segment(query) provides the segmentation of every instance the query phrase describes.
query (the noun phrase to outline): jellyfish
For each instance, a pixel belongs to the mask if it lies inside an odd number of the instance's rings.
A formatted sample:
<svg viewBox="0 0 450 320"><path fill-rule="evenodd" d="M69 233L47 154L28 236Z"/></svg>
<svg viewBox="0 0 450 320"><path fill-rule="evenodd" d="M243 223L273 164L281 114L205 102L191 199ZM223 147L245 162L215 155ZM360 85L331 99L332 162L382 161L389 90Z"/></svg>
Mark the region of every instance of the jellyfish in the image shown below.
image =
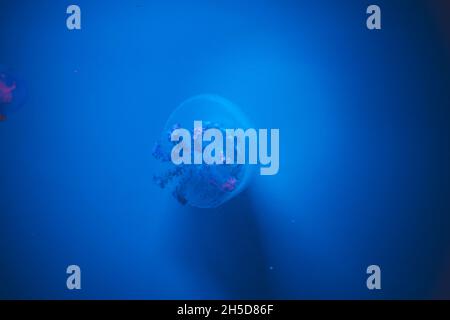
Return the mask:
<svg viewBox="0 0 450 320"><path fill-rule="evenodd" d="M225 137L225 130L229 128L240 128L245 129L251 127L249 121L242 111L234 104L226 99L217 95L203 94L188 99L175 109L169 118L160 137L155 144L152 154L160 162L153 177L154 182L161 188L170 190L174 198L181 204L201 208L215 208L233 198L246 188L249 180L253 174L253 170L249 164L226 164L224 153L220 153L221 164L181 164L175 165L171 160L171 152L176 142L171 141L172 134L175 129L184 128L190 131L193 140L200 139L202 132L211 129L218 129ZM193 121L202 121L202 129L193 127ZM193 153L202 152L201 147L198 151L194 143Z"/></svg>
<svg viewBox="0 0 450 320"><path fill-rule="evenodd" d="M15 112L23 105L25 98L25 90L22 83L14 76L9 72L8 68L0 65L0 121L5 121L8 114Z"/></svg>

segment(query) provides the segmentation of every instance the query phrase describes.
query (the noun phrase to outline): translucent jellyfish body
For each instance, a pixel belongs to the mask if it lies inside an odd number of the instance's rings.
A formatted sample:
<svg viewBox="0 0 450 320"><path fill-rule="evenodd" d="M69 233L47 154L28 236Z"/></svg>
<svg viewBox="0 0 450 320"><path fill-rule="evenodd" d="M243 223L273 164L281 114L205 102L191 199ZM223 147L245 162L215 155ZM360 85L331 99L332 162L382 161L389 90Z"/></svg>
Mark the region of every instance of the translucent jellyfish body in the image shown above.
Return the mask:
<svg viewBox="0 0 450 320"><path fill-rule="evenodd" d="M171 190L172 194L180 203L202 208L214 208L233 198L246 187L252 174L252 167L247 164L227 164L225 160L220 164L173 164L171 157L172 148L179 142L171 141L171 135L175 129L182 128L189 130L193 140L201 136L207 129L219 129L224 138L223 145L226 146L226 129L246 129L250 127L249 121L240 109L231 102L217 95L199 95L185 101L173 111L166 124L163 133L155 145L152 155L159 160L161 164L154 176L154 180L160 187ZM208 142L201 141L201 148L197 148L193 142L192 147L192 157L195 157L195 153L201 153ZM202 129L194 128L194 121L202 121Z"/></svg>
<svg viewBox="0 0 450 320"><path fill-rule="evenodd" d="M0 65L0 121L4 121L10 113L17 111L23 104L25 100L25 90L23 84L16 77L12 75L6 67Z"/></svg>

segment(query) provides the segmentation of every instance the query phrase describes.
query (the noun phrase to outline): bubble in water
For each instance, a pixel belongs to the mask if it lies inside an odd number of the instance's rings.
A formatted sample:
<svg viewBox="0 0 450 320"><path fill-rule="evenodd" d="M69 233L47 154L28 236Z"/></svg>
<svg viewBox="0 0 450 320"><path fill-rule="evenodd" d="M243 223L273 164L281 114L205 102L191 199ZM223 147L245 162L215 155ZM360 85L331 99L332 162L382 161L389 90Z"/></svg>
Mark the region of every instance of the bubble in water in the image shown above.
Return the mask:
<svg viewBox="0 0 450 320"><path fill-rule="evenodd" d="M239 108L231 102L217 95L198 95L187 100L174 110L167 122L161 136L155 145L152 155L159 160L161 164L154 176L154 181L162 188L170 189L173 195L180 203L202 208L214 208L233 198L246 187L253 170L249 164L186 164L174 165L171 160L171 152L174 145L179 142L171 142L171 133L178 128L183 128L189 130L192 138L201 133L194 130L194 121L202 121L202 131L213 128L220 130L225 138L225 129L246 129L250 127L249 121ZM203 142L203 148L210 142ZM193 153L202 151L193 149Z"/></svg>
<svg viewBox="0 0 450 320"><path fill-rule="evenodd" d="M17 111L24 103L25 99L25 90L23 84L14 76L9 71L5 66L0 65L0 121L6 120L7 116L12 113Z"/></svg>

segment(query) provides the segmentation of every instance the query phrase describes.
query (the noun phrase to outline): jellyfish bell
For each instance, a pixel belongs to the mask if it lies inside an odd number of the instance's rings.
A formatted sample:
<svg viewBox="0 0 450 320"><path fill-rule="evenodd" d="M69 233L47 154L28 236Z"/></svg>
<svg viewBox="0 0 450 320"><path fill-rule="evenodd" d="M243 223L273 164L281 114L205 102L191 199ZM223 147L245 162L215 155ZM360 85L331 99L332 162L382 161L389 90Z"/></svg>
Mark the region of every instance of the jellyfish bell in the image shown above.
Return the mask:
<svg viewBox="0 0 450 320"><path fill-rule="evenodd" d="M153 155L160 163L154 176L154 181L162 188L169 188L179 203L201 208L213 208L219 206L236 196L247 187L254 170L251 165L234 163L217 165L213 164L197 163L190 165L179 164L175 165L171 160L171 153L175 143L171 137L173 132L179 128L191 128L190 134L194 141L201 143L201 137L204 131L214 129L221 131L224 135L227 128L249 128L253 126L241 109L225 98L216 95L204 94L187 99L172 112L153 151ZM203 145L194 145L192 149L193 157L201 156ZM192 122L201 120L203 124L201 128L192 127ZM225 161L225 154L220 155Z"/></svg>

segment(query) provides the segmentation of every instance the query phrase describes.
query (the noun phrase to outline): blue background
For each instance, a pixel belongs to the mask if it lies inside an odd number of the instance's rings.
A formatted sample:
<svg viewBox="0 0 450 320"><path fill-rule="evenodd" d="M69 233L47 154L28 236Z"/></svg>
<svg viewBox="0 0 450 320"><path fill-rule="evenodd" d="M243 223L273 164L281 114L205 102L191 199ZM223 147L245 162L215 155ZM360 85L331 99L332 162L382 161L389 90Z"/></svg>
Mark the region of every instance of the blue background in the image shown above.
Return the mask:
<svg viewBox="0 0 450 320"><path fill-rule="evenodd" d="M439 298L450 297L450 140L450 66L448 25L441 24L450 14L443 1L375 1L382 9L382 31L368 31L365 24L368 1L180 1L76 1L82 12L82 31L68 31L66 23L68 1L0 1L0 63L7 65L27 84L28 96L25 106L0 125L0 298L67 299L89 298L160 299L224 298L317 299ZM151 182L155 164L150 151L172 110L185 99L200 93L216 93L238 104L259 128L280 128L280 170L277 176L257 176L245 192L217 209L196 209L182 206ZM66 266L77 263L82 269L82 291L66 290ZM366 267L374 263L382 269L382 291L366 290Z"/></svg>

